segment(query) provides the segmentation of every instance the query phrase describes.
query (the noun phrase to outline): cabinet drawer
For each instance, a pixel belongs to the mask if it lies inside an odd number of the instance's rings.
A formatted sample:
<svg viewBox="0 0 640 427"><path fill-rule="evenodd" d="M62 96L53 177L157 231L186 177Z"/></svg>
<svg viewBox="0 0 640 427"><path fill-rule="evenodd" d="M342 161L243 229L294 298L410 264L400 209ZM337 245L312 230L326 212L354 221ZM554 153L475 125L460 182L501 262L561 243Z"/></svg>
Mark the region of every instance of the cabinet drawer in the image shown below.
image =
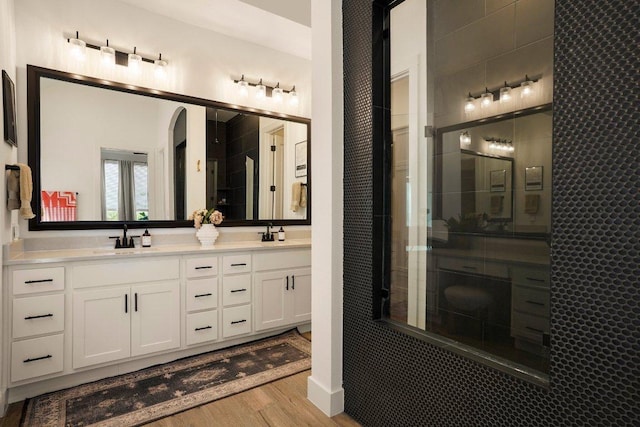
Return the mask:
<svg viewBox="0 0 640 427"><path fill-rule="evenodd" d="M542 337L544 333L549 333L549 322L548 318L533 315L516 311L512 311L512 335L518 337L522 337L539 344L543 343Z"/></svg>
<svg viewBox="0 0 640 427"><path fill-rule="evenodd" d="M186 260L186 274L187 278L193 278L211 276L217 275L218 271L218 257L211 257L195 258Z"/></svg>
<svg viewBox="0 0 640 427"><path fill-rule="evenodd" d="M187 329L186 336L186 344L191 345L216 340L218 336L218 328L217 311L214 310L187 315L186 322Z"/></svg>
<svg viewBox="0 0 640 427"><path fill-rule="evenodd" d="M228 306L242 304L246 304L251 302L251 274L242 274L244 275L228 276L223 277L223 294L222 298L224 306Z"/></svg>
<svg viewBox="0 0 640 427"><path fill-rule="evenodd" d="M64 267L53 267L49 268L44 268L24 270L15 270L13 273L13 294L16 295L52 291L63 290L65 285L64 278Z"/></svg>
<svg viewBox="0 0 640 427"><path fill-rule="evenodd" d="M515 285L512 288L512 308L516 310L536 315L537 316L549 317L550 305L549 306L550 299L549 290L547 289Z"/></svg>
<svg viewBox="0 0 640 427"><path fill-rule="evenodd" d="M251 332L251 304L235 307L225 308L223 312L223 337L225 338L248 333Z"/></svg>
<svg viewBox="0 0 640 427"><path fill-rule="evenodd" d="M63 371L63 351L64 343L63 334L49 336L16 342L12 344L11 377L11 381L14 382Z"/></svg>
<svg viewBox="0 0 640 427"><path fill-rule="evenodd" d="M277 269L286 269L290 268L307 267L311 265L311 250L290 250L288 251L266 251L258 253L254 256L254 266L256 271L272 270Z"/></svg>
<svg viewBox="0 0 640 427"><path fill-rule="evenodd" d="M536 268L534 267L511 267L511 274L513 283L523 284L524 285L541 287L545 288L549 288L550 276L549 269L545 267Z"/></svg>
<svg viewBox="0 0 640 427"><path fill-rule="evenodd" d="M34 297L19 298L13 299L13 338L20 338L49 333L63 331L64 329L64 294L58 294L56 295L50 295Z"/></svg>
<svg viewBox="0 0 640 427"><path fill-rule="evenodd" d="M78 265L73 267L72 283L74 288L84 288L108 285L138 283L178 279L180 275L179 260L176 258L157 258L152 260L148 259L143 259L132 261L108 262L93 264L88 264Z"/></svg>
<svg viewBox="0 0 640 427"><path fill-rule="evenodd" d="M215 277L208 278L187 280L187 298L186 305L187 311L210 309L217 307L218 285L217 287L218 278Z"/></svg>
<svg viewBox="0 0 640 427"><path fill-rule="evenodd" d="M251 271L251 254L239 254L241 255L223 256L223 273L225 274L246 273Z"/></svg>

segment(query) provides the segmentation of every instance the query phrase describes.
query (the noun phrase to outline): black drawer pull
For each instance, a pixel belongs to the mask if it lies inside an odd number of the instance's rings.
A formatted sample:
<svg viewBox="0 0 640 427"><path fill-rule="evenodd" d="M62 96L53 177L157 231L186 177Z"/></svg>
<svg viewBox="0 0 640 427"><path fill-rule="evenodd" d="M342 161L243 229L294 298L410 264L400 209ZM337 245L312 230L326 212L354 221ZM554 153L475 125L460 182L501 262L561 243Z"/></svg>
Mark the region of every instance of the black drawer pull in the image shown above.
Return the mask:
<svg viewBox="0 0 640 427"><path fill-rule="evenodd" d="M294 275L290 276L292 277L292 290L295 290L295 277Z"/></svg>
<svg viewBox="0 0 640 427"><path fill-rule="evenodd" d="M128 313L128 294L125 294L125 313Z"/></svg>
<svg viewBox="0 0 640 427"><path fill-rule="evenodd" d="M469 266L463 265L462 268L465 269L475 270L478 268L475 266Z"/></svg>
<svg viewBox="0 0 640 427"><path fill-rule="evenodd" d="M136 313L138 310L138 293L135 293L134 296L134 309Z"/></svg>
<svg viewBox="0 0 640 427"><path fill-rule="evenodd" d="M51 355L47 355L45 356L34 358L29 358L23 361L23 363L27 363L36 361L41 360L48 359L54 357Z"/></svg>
<svg viewBox="0 0 640 427"><path fill-rule="evenodd" d="M232 267L239 266L245 266L248 264L244 263L232 263L231 265Z"/></svg>
<svg viewBox="0 0 640 427"><path fill-rule="evenodd" d="M242 288L240 289L232 289L230 292L232 293L243 292L247 290L246 288Z"/></svg>
<svg viewBox="0 0 640 427"><path fill-rule="evenodd" d="M545 303L538 302L536 301L527 300L524 302L531 304L541 306L545 306Z"/></svg>
<svg viewBox="0 0 640 427"><path fill-rule="evenodd" d="M193 297L197 298L210 296L213 294L211 293L206 293L204 294L198 294Z"/></svg>
<svg viewBox="0 0 640 427"><path fill-rule="evenodd" d="M40 318L53 317L53 314L49 313L50 314L40 315L32 316L28 316L23 319L27 320L38 319Z"/></svg>
<svg viewBox="0 0 640 427"><path fill-rule="evenodd" d="M526 277L526 280L540 283L544 283L546 281L543 279L529 277Z"/></svg>
<svg viewBox="0 0 640 427"><path fill-rule="evenodd" d="M211 269L214 267L212 266L199 266L194 268L196 269L194 270L207 269Z"/></svg>
<svg viewBox="0 0 640 427"><path fill-rule="evenodd" d="M289 276L286 276L286 289L288 292L289 288Z"/></svg>
<svg viewBox="0 0 640 427"><path fill-rule="evenodd" d="M232 326L234 324L236 324L245 323L246 321L246 319L242 319L242 320L235 321L231 321Z"/></svg>
<svg viewBox="0 0 640 427"><path fill-rule="evenodd" d="M525 326L525 330L526 329L542 334L544 333L544 331L539 329L527 326Z"/></svg>
<svg viewBox="0 0 640 427"><path fill-rule="evenodd" d="M47 282L53 282L53 279L40 279L36 280L30 280L23 282L26 284L44 283Z"/></svg>
<svg viewBox="0 0 640 427"><path fill-rule="evenodd" d="M195 331L199 331L203 330L212 329L212 326L208 326L204 327L201 327L195 328Z"/></svg>

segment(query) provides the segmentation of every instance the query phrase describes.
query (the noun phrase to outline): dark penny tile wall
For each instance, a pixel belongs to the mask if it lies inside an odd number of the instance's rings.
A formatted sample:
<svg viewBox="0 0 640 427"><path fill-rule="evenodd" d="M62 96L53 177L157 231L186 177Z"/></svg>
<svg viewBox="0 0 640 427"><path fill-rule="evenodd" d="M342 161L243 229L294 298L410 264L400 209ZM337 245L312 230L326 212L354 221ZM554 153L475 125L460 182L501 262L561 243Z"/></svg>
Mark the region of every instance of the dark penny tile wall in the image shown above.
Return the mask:
<svg viewBox="0 0 640 427"><path fill-rule="evenodd" d="M638 122L638 79L639 2L626 0L557 0L555 5L554 96L553 223L551 346L550 388L533 385L434 346L373 321L373 269L380 261L372 246L381 236L379 230L382 220L373 213L373 134L381 129L374 118L380 117L381 101L372 99L372 77L380 72L372 67L372 13L375 6L370 0L348 0L343 2L345 103L344 290L344 383L346 412L366 426L612 426L637 425L639 394L639 292L640 200L638 188Z"/></svg>

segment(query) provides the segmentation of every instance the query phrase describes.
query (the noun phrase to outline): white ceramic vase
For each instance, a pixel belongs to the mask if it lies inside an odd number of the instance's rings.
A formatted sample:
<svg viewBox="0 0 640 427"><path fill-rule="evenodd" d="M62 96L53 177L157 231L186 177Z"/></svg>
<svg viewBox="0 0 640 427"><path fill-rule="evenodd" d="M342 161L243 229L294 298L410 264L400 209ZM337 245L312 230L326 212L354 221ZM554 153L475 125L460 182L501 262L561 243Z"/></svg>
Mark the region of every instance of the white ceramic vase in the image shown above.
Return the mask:
<svg viewBox="0 0 640 427"><path fill-rule="evenodd" d="M213 224L202 224L200 228L196 233L196 235L200 242L202 247L209 247L213 246L219 234L219 233Z"/></svg>

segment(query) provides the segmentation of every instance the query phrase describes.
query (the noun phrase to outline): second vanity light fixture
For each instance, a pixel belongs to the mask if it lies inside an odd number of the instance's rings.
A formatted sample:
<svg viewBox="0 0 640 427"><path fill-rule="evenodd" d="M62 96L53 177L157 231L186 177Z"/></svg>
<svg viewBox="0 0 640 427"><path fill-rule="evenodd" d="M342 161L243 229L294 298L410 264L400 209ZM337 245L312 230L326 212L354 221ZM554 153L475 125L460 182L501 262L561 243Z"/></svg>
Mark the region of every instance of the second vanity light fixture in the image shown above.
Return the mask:
<svg viewBox="0 0 640 427"><path fill-rule="evenodd" d="M67 38L67 42L71 45L71 54L73 58L80 61L84 61L86 57L86 48L88 48L100 51L101 64L106 67L112 67L115 65L127 66L132 73L136 74L140 73L143 61L154 65L156 76L160 78L166 76L166 69L168 62L162 58L160 53L157 59L146 58L137 53L137 47L133 47L133 52L129 53L123 52L115 49L109 45L108 38L105 45L101 46L89 43L79 38L79 32L76 30L75 37Z"/></svg>
<svg viewBox="0 0 640 427"><path fill-rule="evenodd" d="M464 109L466 113L470 113L476 109L477 100L479 100L480 108L486 108L492 105L496 100L503 104L511 101L513 97L513 89L520 88L520 97L525 98L530 97L535 92L535 84L538 80L531 79L527 74L524 79L515 83L510 84L505 81L503 86L490 91L486 86L484 92L479 95L475 96L469 92L465 100Z"/></svg>
<svg viewBox="0 0 640 427"><path fill-rule="evenodd" d="M295 85L289 90L282 89L279 82L273 87L264 84L262 77L257 83L253 83L246 80L244 74L243 74L240 79L232 79L238 86L238 91L241 97L249 97L249 87L256 87L255 97L259 100L263 100L270 96L274 103L282 103L284 99L284 94L288 94L288 101L290 105L297 106L299 102Z"/></svg>

